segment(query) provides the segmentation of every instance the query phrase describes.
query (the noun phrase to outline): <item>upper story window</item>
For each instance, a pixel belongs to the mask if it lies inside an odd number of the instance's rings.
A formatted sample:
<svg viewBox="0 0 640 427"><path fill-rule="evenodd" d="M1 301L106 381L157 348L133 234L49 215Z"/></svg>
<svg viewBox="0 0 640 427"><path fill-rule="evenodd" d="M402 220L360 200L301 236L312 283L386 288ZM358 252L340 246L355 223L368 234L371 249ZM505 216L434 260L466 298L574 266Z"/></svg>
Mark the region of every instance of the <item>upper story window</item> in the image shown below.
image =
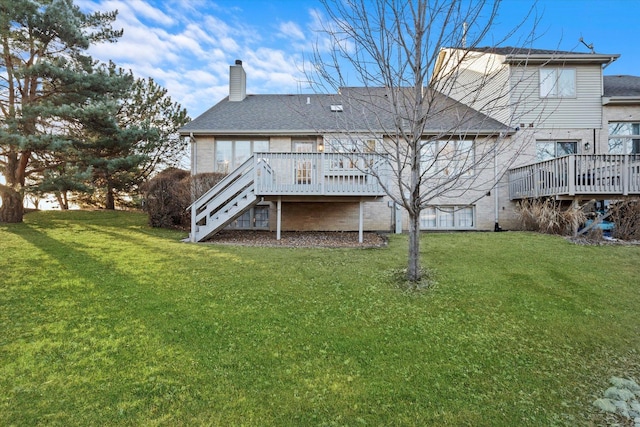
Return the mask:
<svg viewBox="0 0 640 427"><path fill-rule="evenodd" d="M269 149L269 141L265 140L249 141L251 140L217 140L215 154L215 172L228 173L232 171L244 162L255 152L267 152Z"/></svg>
<svg viewBox="0 0 640 427"><path fill-rule="evenodd" d="M640 123L620 122L609 122L609 137L608 142L610 154L640 154Z"/></svg>
<svg viewBox="0 0 640 427"><path fill-rule="evenodd" d="M357 138L346 138L342 139L338 138L330 138L325 141L325 151L328 153L376 153L377 139Z"/></svg>
<svg viewBox="0 0 640 427"><path fill-rule="evenodd" d="M538 161L542 161L577 153L577 141L536 141L536 157Z"/></svg>
<svg viewBox="0 0 640 427"><path fill-rule="evenodd" d="M556 98L569 97L576 97L576 69L556 68L542 68L539 70L540 84L540 97Z"/></svg>
<svg viewBox="0 0 640 427"><path fill-rule="evenodd" d="M472 140L455 140L451 141L423 141L421 157L421 170L429 175L451 176L458 175L472 175L475 161L474 145Z"/></svg>
<svg viewBox="0 0 640 427"><path fill-rule="evenodd" d="M362 169L373 164L373 155L377 150L378 140L374 138L369 138L364 137L360 138L325 138L325 151L328 155L329 167L332 170L357 169Z"/></svg>

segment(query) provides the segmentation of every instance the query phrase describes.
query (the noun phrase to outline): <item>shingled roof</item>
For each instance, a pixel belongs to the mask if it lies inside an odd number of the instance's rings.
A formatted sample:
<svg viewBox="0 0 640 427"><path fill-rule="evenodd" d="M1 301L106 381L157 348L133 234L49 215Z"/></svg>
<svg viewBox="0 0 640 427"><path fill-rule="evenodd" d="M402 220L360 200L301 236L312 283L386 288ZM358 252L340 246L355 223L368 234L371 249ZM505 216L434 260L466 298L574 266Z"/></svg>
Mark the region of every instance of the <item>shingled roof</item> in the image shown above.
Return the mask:
<svg viewBox="0 0 640 427"><path fill-rule="evenodd" d="M622 75L603 76L604 90L604 97L618 97L622 96L629 97L640 97L640 76Z"/></svg>
<svg viewBox="0 0 640 427"><path fill-rule="evenodd" d="M392 105L387 99L393 93L385 88L360 88L350 87L341 89L339 94L261 95L247 95L243 101L230 101L227 97L179 130L182 135L196 134L227 135L253 134L276 135L305 134L317 134L349 132L374 132L383 133L396 128L394 122L396 114L388 111ZM432 101L425 133L440 132L490 134L513 131L513 129L438 92L432 91L426 94ZM411 93L409 88L399 92Z"/></svg>

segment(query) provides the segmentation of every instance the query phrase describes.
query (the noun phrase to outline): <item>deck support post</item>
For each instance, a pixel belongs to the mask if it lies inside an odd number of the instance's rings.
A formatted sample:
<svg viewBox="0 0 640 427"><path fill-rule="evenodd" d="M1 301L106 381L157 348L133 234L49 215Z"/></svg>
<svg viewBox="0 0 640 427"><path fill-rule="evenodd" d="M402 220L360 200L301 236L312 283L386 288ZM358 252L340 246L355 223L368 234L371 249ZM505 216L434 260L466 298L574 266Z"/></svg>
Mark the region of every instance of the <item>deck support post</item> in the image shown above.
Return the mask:
<svg viewBox="0 0 640 427"><path fill-rule="evenodd" d="M571 207L573 215L572 216L573 220L572 221L572 227L573 237L577 237L578 233L579 224L577 220L577 212L580 208L578 197L574 197Z"/></svg>
<svg viewBox="0 0 640 427"><path fill-rule="evenodd" d="M282 197L278 196L277 201L277 222L276 237L278 241L281 239L281 217L282 205L281 198Z"/></svg>
<svg viewBox="0 0 640 427"><path fill-rule="evenodd" d="M625 197L629 194L630 182L630 169L631 171L630 164L631 164L630 160L630 156L628 154L623 156L622 165L622 182L620 183L622 186L622 193Z"/></svg>
<svg viewBox="0 0 640 427"><path fill-rule="evenodd" d="M576 192L576 159L575 155L569 155L568 158L569 162L568 167L568 173L569 179L568 186L568 194L571 196L575 196Z"/></svg>
<svg viewBox="0 0 640 427"><path fill-rule="evenodd" d="M360 199L359 206L359 233L358 237L359 239L359 243L363 243L363 218L364 202Z"/></svg>

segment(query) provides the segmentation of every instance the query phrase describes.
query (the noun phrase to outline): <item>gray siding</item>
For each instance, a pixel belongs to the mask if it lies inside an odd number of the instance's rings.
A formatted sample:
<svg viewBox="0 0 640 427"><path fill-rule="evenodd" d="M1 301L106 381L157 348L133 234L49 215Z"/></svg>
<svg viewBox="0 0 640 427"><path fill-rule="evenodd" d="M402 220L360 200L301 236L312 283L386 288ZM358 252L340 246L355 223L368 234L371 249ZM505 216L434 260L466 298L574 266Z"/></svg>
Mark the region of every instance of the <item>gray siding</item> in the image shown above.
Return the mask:
<svg viewBox="0 0 640 427"><path fill-rule="evenodd" d="M511 95L514 107L515 115L520 123L531 124L536 128L600 128L602 111L601 98L602 91L601 68L597 65L582 66L578 65L570 67L576 69L576 98L540 98L539 87L539 67L521 68L513 68L511 76L513 90Z"/></svg>
<svg viewBox="0 0 640 427"><path fill-rule="evenodd" d="M511 120L510 113L508 106L510 100L509 95L509 75L507 67L503 67L499 71L486 75L467 69L462 69L457 73L457 77L450 90L445 94L504 124L509 124Z"/></svg>

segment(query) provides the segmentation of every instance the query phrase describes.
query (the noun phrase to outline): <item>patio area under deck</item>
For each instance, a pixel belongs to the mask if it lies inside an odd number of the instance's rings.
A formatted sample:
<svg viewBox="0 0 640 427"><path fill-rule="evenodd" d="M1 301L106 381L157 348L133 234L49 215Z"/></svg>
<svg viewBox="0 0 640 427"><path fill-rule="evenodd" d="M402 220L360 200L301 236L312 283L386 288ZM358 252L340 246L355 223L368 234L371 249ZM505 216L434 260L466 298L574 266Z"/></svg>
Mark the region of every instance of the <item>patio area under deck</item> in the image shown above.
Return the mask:
<svg viewBox="0 0 640 427"><path fill-rule="evenodd" d="M544 197L554 197L558 199L614 199L618 197L635 196L640 195L640 154L624 155L606 154L608 155L570 155L511 169L508 171L509 195L511 200Z"/></svg>

